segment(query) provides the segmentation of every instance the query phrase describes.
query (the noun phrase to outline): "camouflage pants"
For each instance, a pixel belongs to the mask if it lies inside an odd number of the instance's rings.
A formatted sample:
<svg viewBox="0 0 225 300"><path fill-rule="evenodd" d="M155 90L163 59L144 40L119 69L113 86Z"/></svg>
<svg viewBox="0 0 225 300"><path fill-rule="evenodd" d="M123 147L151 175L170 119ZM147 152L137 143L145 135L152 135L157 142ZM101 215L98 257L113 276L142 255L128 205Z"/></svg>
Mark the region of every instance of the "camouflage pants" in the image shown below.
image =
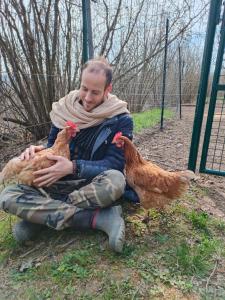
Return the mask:
<svg viewBox="0 0 225 300"><path fill-rule="evenodd" d="M55 229L60 230L69 227L70 219L82 209L92 209L109 206L121 197L125 188L125 178L121 172L114 170L110 170L102 173L97 176L89 183L85 180L58 181L50 187L41 190L23 184L12 185L5 188L0 195L0 208L7 212L18 216L23 219L27 220L34 223L43 224Z"/></svg>

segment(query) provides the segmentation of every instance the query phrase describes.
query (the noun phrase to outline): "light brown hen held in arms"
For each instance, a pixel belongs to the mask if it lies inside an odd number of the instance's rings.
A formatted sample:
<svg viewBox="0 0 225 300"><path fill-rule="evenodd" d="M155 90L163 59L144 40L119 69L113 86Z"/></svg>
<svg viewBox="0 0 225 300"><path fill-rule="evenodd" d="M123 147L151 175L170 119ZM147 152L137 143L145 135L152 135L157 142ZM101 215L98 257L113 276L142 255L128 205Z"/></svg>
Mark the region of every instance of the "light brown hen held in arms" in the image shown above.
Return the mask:
<svg viewBox="0 0 225 300"><path fill-rule="evenodd" d="M123 136L121 132L118 132L114 137L112 143L115 143L117 147L124 149L124 152L126 164L125 163L126 178L128 183L136 192L140 200L140 204L146 209L153 208L162 208L166 205L170 203L174 199L179 198L186 190L189 184L190 180L194 178L195 176L193 172L188 170L185 171L171 172L164 170L158 166L149 161L144 160L131 141L127 137Z"/></svg>
<svg viewBox="0 0 225 300"><path fill-rule="evenodd" d="M34 158L27 160L22 160L18 157L11 159L5 166L0 174L0 184L2 183L4 184L12 180L22 184L30 185L31 186L36 186L33 182L34 178L33 172L49 167L55 164L55 161L48 159L47 156L49 154L66 157L66 158L70 159L69 143L72 137L76 136L77 126L71 121L67 121L64 129L59 132L55 141L54 145L50 148L44 149L36 153L35 154Z"/></svg>

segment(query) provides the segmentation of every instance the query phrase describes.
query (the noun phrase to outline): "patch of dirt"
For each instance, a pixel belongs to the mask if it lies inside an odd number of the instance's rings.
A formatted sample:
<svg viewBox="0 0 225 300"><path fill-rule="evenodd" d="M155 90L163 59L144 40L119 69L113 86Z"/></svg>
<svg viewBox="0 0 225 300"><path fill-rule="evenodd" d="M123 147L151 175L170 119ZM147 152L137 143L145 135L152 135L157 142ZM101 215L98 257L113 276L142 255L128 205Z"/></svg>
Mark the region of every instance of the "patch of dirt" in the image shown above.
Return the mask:
<svg viewBox="0 0 225 300"><path fill-rule="evenodd" d="M164 129L160 131L160 125L150 129L146 129L139 134L136 134L134 138L134 142L138 149L145 159L150 160L166 170L183 170L187 169L192 135L194 115L195 113L195 107L191 106L182 107L182 119L176 118L164 122ZM224 186L225 178L222 176L217 176L199 173L196 170L197 180L197 184L206 189L209 197L203 197L201 204L202 208L207 208L209 213L224 218L225 214L225 193ZM200 142L199 155L201 152L201 144ZM204 130L205 119L202 125ZM208 116L205 113L205 118ZM207 207L204 207L205 203Z"/></svg>
<svg viewBox="0 0 225 300"><path fill-rule="evenodd" d="M200 299L198 295L196 295L193 293L189 295L184 295L178 290L172 287L173 288L169 288L165 286L162 286L157 289L161 289L161 294L158 296L152 297L152 299L157 300L166 300L170 299L179 300L198 300Z"/></svg>

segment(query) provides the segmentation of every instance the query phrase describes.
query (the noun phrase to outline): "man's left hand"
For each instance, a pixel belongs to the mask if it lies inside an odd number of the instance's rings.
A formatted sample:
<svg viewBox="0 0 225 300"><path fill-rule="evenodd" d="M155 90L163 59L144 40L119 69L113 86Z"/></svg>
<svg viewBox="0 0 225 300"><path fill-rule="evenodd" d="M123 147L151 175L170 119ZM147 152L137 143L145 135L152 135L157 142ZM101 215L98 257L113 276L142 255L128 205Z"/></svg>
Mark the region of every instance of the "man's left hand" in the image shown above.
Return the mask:
<svg viewBox="0 0 225 300"><path fill-rule="evenodd" d="M49 154L47 157L48 159L56 161L56 163L52 166L48 168L42 169L34 172L33 174L39 177L34 180L34 182L38 187L46 186L49 186L60 179L65 176L73 173L73 163L65 157L53 155Z"/></svg>

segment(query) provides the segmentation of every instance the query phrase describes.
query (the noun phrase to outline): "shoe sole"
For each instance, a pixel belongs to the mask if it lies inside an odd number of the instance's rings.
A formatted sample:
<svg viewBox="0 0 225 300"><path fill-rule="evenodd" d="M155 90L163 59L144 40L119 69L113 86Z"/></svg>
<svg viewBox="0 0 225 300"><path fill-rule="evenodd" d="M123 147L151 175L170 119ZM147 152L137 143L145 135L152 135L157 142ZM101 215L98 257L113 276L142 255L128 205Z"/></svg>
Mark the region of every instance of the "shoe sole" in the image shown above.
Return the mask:
<svg viewBox="0 0 225 300"><path fill-rule="evenodd" d="M121 223L117 233L116 237L115 237L109 241L109 245L111 249L112 249L116 252L121 253L123 249L123 247L125 240L125 224L123 219L121 217Z"/></svg>

